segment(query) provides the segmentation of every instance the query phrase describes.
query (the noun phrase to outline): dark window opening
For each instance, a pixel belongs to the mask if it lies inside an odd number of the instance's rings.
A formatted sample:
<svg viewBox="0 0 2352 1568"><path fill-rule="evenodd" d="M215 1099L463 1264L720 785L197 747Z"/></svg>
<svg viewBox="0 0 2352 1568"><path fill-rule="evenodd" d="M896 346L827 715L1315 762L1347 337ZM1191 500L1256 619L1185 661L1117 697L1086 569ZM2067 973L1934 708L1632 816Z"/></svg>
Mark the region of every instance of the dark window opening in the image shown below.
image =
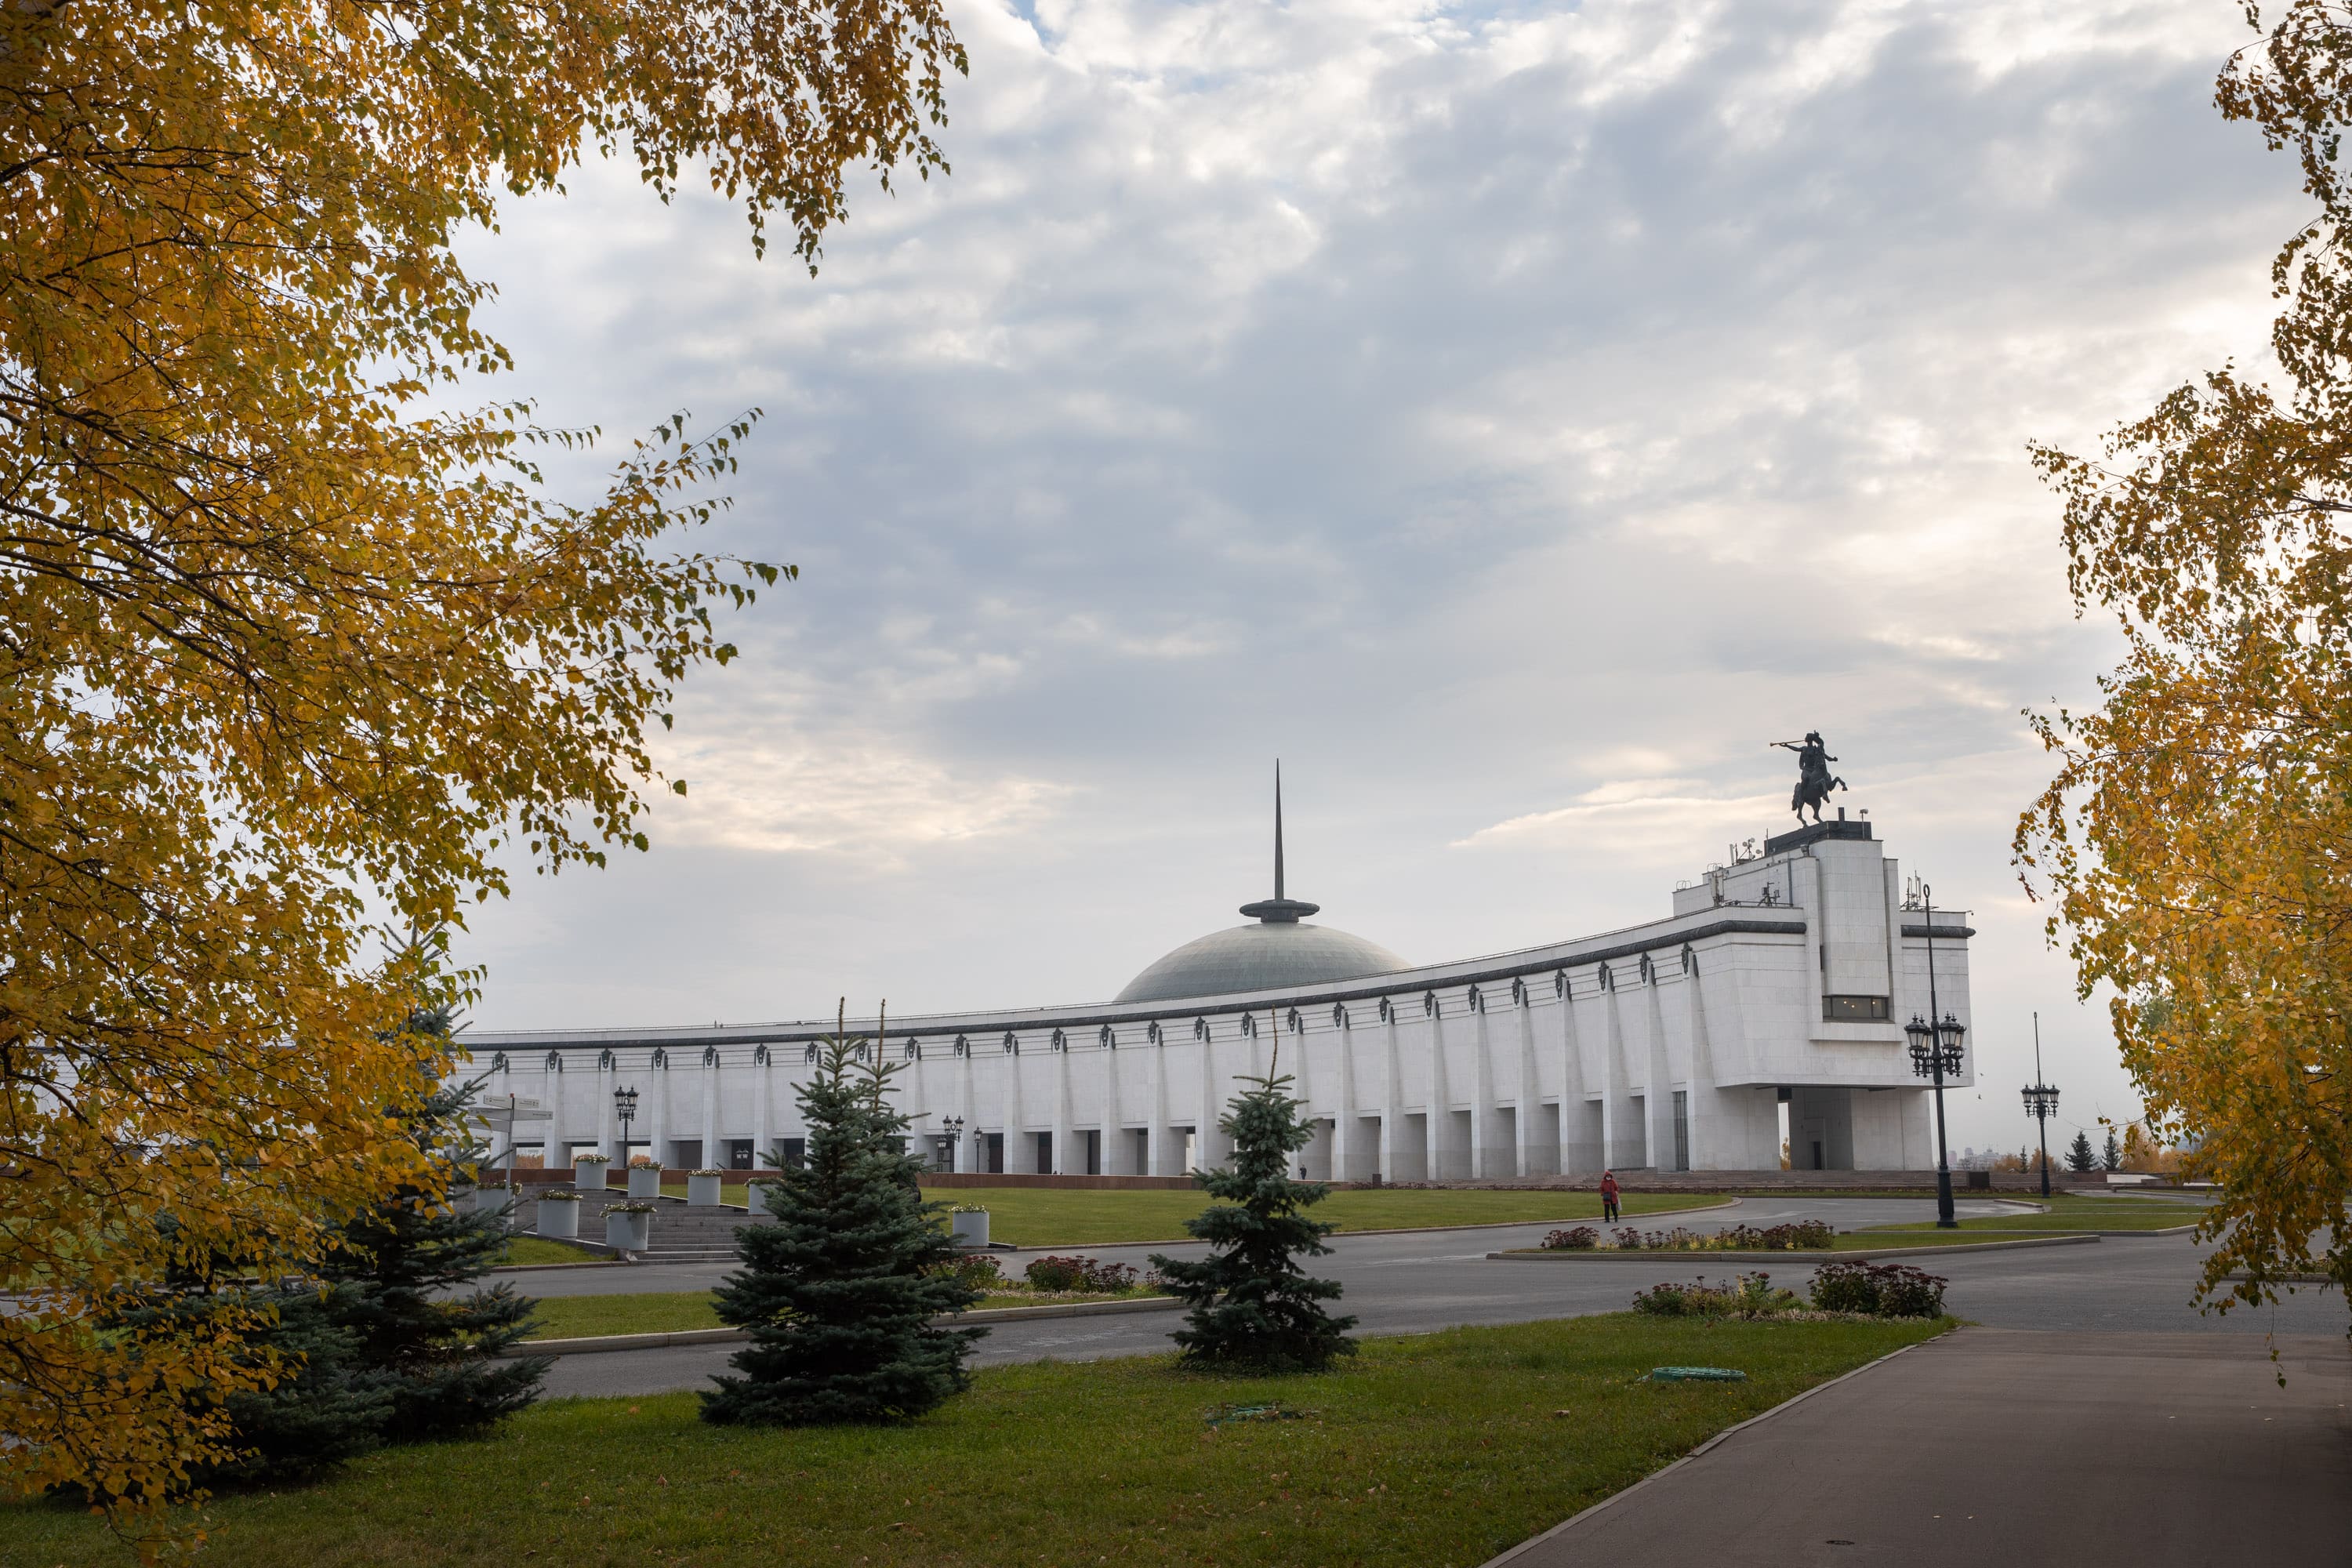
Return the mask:
<svg viewBox="0 0 2352 1568"><path fill-rule="evenodd" d="M735 1170L751 1170L754 1166L755 1151L753 1141L747 1139L726 1140L727 1167Z"/></svg>
<svg viewBox="0 0 2352 1568"><path fill-rule="evenodd" d="M779 1141L784 1169L797 1169L803 1164L805 1155L805 1140L802 1138L786 1138Z"/></svg>
<svg viewBox="0 0 2352 1568"><path fill-rule="evenodd" d="M1672 1100L1675 1148L1675 1171L1686 1171L1690 1169L1690 1149L1688 1103L1688 1091L1678 1090L1674 1092Z"/></svg>
<svg viewBox="0 0 2352 1568"><path fill-rule="evenodd" d="M1101 1131L1089 1130L1084 1133L1086 1162L1085 1173L1088 1175L1101 1175Z"/></svg>
<svg viewBox="0 0 2352 1568"><path fill-rule="evenodd" d="M1890 1015L1889 997L1875 995L1826 995L1823 1001L1823 1021L1876 1022L1888 1020Z"/></svg>
<svg viewBox="0 0 2352 1568"><path fill-rule="evenodd" d="M1035 1133L1036 1161L1035 1170L1040 1173L1055 1173L1053 1135L1050 1131Z"/></svg>
<svg viewBox="0 0 2352 1568"><path fill-rule="evenodd" d="M984 1167L987 1173L1004 1173L1005 1169L1004 1137L1003 1133L988 1133L983 1135L984 1148Z"/></svg>

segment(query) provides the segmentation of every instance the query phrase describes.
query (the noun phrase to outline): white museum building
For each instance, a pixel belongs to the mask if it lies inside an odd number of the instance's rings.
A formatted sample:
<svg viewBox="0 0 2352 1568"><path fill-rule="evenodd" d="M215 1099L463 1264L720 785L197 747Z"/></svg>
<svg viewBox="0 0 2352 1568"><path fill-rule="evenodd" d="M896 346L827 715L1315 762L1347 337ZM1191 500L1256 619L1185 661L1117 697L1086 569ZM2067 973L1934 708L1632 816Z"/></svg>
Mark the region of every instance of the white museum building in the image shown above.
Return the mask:
<svg viewBox="0 0 2352 1568"><path fill-rule="evenodd" d="M1487 957L1415 966L1372 942L1308 921L1318 906L1283 897L1277 809L1276 897L1242 907L1249 923L1214 932L1161 957L1107 1004L890 1019L881 1042L919 1152L936 1167L961 1172L1173 1176L1221 1158L1216 1120L1243 1077L1263 1073L1276 1051L1318 1133L1302 1160L1314 1179L1402 1182L1596 1174L1601 1170L1776 1170L1784 1134L1796 1169L1921 1170L1936 1163L1928 1089L1915 1073L1905 1024L1940 1013L1970 1023L1965 915L1921 907L1865 820L1828 820L1763 840L1674 891L1672 914L1643 925ZM745 1026L467 1033L465 1072L520 1109L508 1151L562 1165L573 1151L649 1152L669 1167L763 1168L802 1148L795 1093L835 1021ZM636 1090L625 1142L614 1094ZM1975 1081L1972 1049L1949 1084ZM871 1039L873 1018L849 1026Z"/></svg>

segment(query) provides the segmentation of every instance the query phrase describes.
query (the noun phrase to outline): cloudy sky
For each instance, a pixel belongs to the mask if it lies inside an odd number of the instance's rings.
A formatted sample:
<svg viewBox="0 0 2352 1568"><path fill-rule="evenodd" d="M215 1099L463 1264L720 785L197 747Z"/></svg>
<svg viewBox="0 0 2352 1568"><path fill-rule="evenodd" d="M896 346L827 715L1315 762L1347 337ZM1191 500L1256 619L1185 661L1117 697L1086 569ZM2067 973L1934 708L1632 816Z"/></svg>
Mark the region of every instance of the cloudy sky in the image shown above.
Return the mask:
<svg viewBox="0 0 2352 1568"><path fill-rule="evenodd" d="M652 822L653 854L541 880L477 918L464 951L491 970L478 1027L829 1017L837 994L900 1013L1107 998L1150 960L1268 891L1268 773L1284 759L1293 894L1417 963L1514 949L1662 917L1674 882L1784 825L1791 759L1766 743L1821 728L1893 853L1976 917L1974 1008L1987 1089L1955 1108L1954 1142L2019 1146L2034 1011L2072 1121L2137 1110L2101 1013L2082 1006L2008 860L2014 820L2048 771L2020 710L2088 697L2113 634L2074 615L2028 439L2084 445L2196 370L2261 348L2267 257L2302 211L2292 167L2210 108L2215 67L2245 36L2231 0L1458 5L1336 0L1283 9L1257 0L953 0L972 68L951 99L950 179L859 194L817 277L751 253L740 216L709 198L660 206L625 167L591 167L562 198L518 205L468 258L504 289L492 321L521 364L497 390L621 437L683 407L703 426L762 407L730 518L705 542L803 570L730 628L746 657L696 681L663 758L692 792Z"/></svg>

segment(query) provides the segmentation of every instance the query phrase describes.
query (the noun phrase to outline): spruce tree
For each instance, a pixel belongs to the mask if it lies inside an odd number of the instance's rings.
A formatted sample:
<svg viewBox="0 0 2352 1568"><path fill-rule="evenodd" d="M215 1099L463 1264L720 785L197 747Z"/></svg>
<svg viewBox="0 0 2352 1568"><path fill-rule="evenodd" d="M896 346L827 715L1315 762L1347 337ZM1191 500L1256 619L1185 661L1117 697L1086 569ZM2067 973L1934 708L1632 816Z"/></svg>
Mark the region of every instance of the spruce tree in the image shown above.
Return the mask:
<svg viewBox="0 0 2352 1568"><path fill-rule="evenodd" d="M2086 1131L2079 1130L2066 1154L2066 1163L2069 1169L2077 1173L2086 1173L2094 1169L2095 1156Z"/></svg>
<svg viewBox="0 0 2352 1568"><path fill-rule="evenodd" d="M917 1181L921 1163L906 1152L907 1119L887 1103L888 1079L899 1069L839 1033L826 1042L818 1071L797 1094L807 1131L798 1164L775 1160L782 1175L763 1189L773 1224L747 1226L739 1232L742 1265L713 1295L720 1321L748 1331L750 1342L730 1360L741 1376L720 1376L701 1396L703 1419L720 1425L810 1425L890 1420L922 1415L970 1385L966 1359L984 1330L936 1328L934 1318L968 1309L981 1295L948 1268L958 1256L938 1205L925 1203Z"/></svg>
<svg viewBox="0 0 2352 1568"><path fill-rule="evenodd" d="M1340 1297L1339 1283L1307 1277L1296 1259L1330 1252L1323 1240L1336 1226L1307 1217L1303 1211L1327 1195L1328 1187L1290 1179L1290 1156L1312 1141L1312 1127L1299 1120L1287 1077L1270 1071L1233 1100L1219 1125L1231 1140L1231 1163L1195 1177L1217 1202L1186 1226L1191 1235L1210 1244L1211 1255L1201 1261L1180 1261L1156 1255L1151 1258L1172 1293L1188 1303L1187 1327L1173 1332L1184 1363L1266 1373L1320 1369L1358 1348L1345 1332L1357 1320L1328 1315L1319 1303Z"/></svg>
<svg viewBox="0 0 2352 1568"><path fill-rule="evenodd" d="M236 1259L213 1256L174 1263L153 1288L125 1293L121 1306L108 1321L109 1331L158 1343L188 1337L229 1338L248 1366L274 1360L280 1374L272 1387L236 1392L223 1399L205 1385L182 1392L182 1402L196 1413L226 1418L228 1430L222 1436L234 1458L191 1467L185 1481L192 1486L291 1482L315 1479L343 1460L377 1447L393 1398L385 1379L360 1365L355 1336L333 1321L319 1286L261 1287L249 1279Z"/></svg>
<svg viewBox="0 0 2352 1568"><path fill-rule="evenodd" d="M551 1360L544 1357L504 1358L498 1353L528 1335L535 1303L505 1282L455 1297L454 1289L477 1284L508 1247L507 1210L474 1211L465 1200L479 1150L467 1129L467 1111L481 1085L476 1081L434 1088L406 1116L409 1136L441 1170L446 1196L404 1184L341 1225L341 1246L321 1267L333 1287L326 1306L332 1321L353 1336L359 1366L383 1375L393 1396L383 1433L388 1441L404 1442L479 1429L533 1402ZM410 1022L416 1032L448 1034L446 1011L436 1009Z"/></svg>
<svg viewBox="0 0 2352 1568"><path fill-rule="evenodd" d="M2104 1171L2112 1172L2120 1171L2123 1153L2114 1130L2111 1126L2106 1129L2100 1164Z"/></svg>

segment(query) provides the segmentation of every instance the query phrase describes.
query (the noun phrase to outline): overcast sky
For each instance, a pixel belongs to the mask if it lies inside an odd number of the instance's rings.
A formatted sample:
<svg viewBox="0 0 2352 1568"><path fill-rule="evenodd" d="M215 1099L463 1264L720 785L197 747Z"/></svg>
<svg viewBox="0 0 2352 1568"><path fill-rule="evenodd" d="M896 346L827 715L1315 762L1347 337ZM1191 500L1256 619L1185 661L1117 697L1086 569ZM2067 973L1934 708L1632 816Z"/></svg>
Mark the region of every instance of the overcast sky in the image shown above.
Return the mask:
<svg viewBox="0 0 2352 1568"><path fill-rule="evenodd" d="M490 318L521 366L492 389L620 439L683 407L703 429L761 405L731 516L703 542L803 570L729 628L746 657L695 680L662 756L692 792L652 821L653 854L541 880L478 916L462 951L491 970L477 1027L770 1021L889 1001L893 1014L1108 998L1148 962L1269 891L1269 770L1285 761L1291 893L1417 963L1520 948L1664 917L1671 890L1744 838L1783 829L1793 760L1766 744L1821 728L1892 853L1975 918L1973 1010L1985 1087L1955 1105L1954 1143L2019 1147L2035 1009L2068 1123L2137 1110L2101 1012L2082 1006L2009 862L2014 820L2049 772L2020 710L2090 697L2114 636L2071 611L2052 501L2025 461L2030 437L2084 446L2189 374L2262 347L2267 258L2303 211L2292 166L2210 107L2215 68L2246 36L2232 0L1528 5L955 1L972 69L950 97L950 179L857 193L814 280L785 257L754 260L740 216L709 197L660 206L627 167L594 166L467 252L504 290Z"/></svg>

